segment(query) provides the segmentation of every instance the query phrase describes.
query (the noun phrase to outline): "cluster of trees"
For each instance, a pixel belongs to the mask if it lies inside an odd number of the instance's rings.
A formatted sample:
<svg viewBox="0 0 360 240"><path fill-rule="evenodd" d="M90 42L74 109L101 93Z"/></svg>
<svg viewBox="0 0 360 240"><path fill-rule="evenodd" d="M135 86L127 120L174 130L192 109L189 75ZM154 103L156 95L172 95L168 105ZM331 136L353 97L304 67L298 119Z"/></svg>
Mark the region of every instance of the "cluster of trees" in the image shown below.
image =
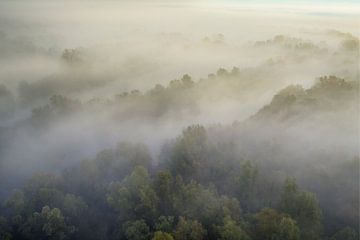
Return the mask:
<svg viewBox="0 0 360 240"><path fill-rule="evenodd" d="M272 46L284 48L301 52L305 51L320 54L327 53L328 49L322 45L326 44L323 41L322 43L318 45L311 42L312 41L307 41L299 38L295 38L282 35L278 35L271 39L264 41L258 41L255 43L255 47L274 47Z"/></svg>
<svg viewBox="0 0 360 240"><path fill-rule="evenodd" d="M42 104L50 97L55 94L74 95L81 93L96 91L120 79L125 80L132 77L149 71L153 71L154 65L144 66L140 63L145 59L135 59L139 63L127 65L126 61L120 68L113 69L109 64L103 68L101 60L97 58L95 52L100 49L91 49L79 48L59 50L43 49L35 46L29 40L18 38L13 38L0 31L0 52L5 56L4 60L12 55L23 57L23 54L33 56L39 55L58 62L60 59L62 64L66 68L61 68L59 72L48 73L40 79L36 80L30 80L31 78L21 77L7 86L15 97L17 103L16 108L30 108ZM258 79L267 78L276 72L275 77L277 78L287 76L283 70L289 67L287 59L301 59L305 63L311 61L315 58L321 56L326 57L320 59L322 62L331 59L328 63L337 67L334 73L349 76L356 72L359 44L359 39L351 34L334 31L328 36L338 38L338 48L333 48L325 43L314 43L309 40L305 40L284 35L278 35L271 39L263 41L259 41L247 47L255 51L259 47L270 47L275 46L278 50L282 49L280 58L283 60L279 65L274 65L271 71L263 73L269 65L265 64L253 68L253 72L258 74L249 74L243 71L241 79L238 75L238 82L253 82L252 75L256 75ZM216 93L217 88L221 93L223 86L228 92L228 94L239 92L245 84L240 83L222 84L207 86L212 84L201 84L200 83L198 93L204 90L204 85L207 91L213 88L211 94ZM204 43L211 44L212 50L214 44L218 45L224 42L224 37L221 33L213 36L204 38ZM264 53L264 49L260 49L261 53L261 59L263 59ZM16 85L16 87L10 87Z"/></svg>
<svg viewBox="0 0 360 240"><path fill-rule="evenodd" d="M154 160L144 144L121 143L114 149L107 149L99 153L95 159L83 161L74 167L65 169L59 174L37 174L21 189L15 191L0 207L0 239L169 239L182 240L191 239L295 240L299 239L354 240L359 239L358 200L359 158L337 165L323 165L316 163L318 168L328 168L324 171L304 170L303 163L284 164L273 159L281 155L272 149L265 149L263 145L256 145L244 141L237 144L238 139L227 136L247 127L249 121L258 128L275 120L283 126L285 121L321 112L332 112L339 115L338 109L348 109L349 105L358 105L358 82L349 82L334 76L320 78L314 86L308 89L298 86L289 86L276 94L270 104L264 107L247 122L232 126L207 128L197 125L186 128L181 135L164 145L158 158ZM46 124L61 121L66 116L108 106L118 109L121 117L162 116L168 111L195 110L199 91L220 80L235 82L245 73L234 67L231 71L220 69L206 79L194 82L188 74L177 80L171 81L167 86L157 85L145 93L135 90L118 95L112 100L105 101L94 99L85 103L55 94L48 104L33 110L32 123L40 129L45 129ZM267 157L252 158L238 152L240 144L249 145L247 152L262 152ZM304 176L298 180L300 187L291 176L299 168ZM9 93L6 88L0 86L0 95L7 97ZM310 185L314 185L312 192L303 190ZM304 184L305 177L309 179L314 184ZM6 147L0 146L0 151Z"/></svg>
<svg viewBox="0 0 360 240"><path fill-rule="evenodd" d="M332 112L336 109L346 108L357 105L358 99L358 93L359 81L346 81L335 76L324 76L319 78L317 82L309 89L305 89L299 85L292 85L287 87L274 96L270 104L263 107L257 114L252 117L255 119L273 119L275 115L279 119L288 119L301 114L305 115L318 110Z"/></svg>
<svg viewBox="0 0 360 240"><path fill-rule="evenodd" d="M360 41L358 37L355 36L350 33L346 33L334 30L331 30L327 32L330 36L334 36L340 39L341 39L341 41L340 45L343 50L351 52L358 56L359 52Z"/></svg>
<svg viewBox="0 0 360 240"><path fill-rule="evenodd" d="M234 83L239 84L234 91L241 87L241 81L238 81L247 70L241 71L235 67L230 71L221 68L214 74L209 74L208 78L196 82L187 73L180 79L176 79L169 82L168 87L158 84L148 91L144 93L136 89L130 91L115 95L113 99L103 99L95 98L85 102L69 98L62 95L54 95L49 99L49 103L40 107L34 108L32 112L32 122L43 127L45 123L55 122L74 113L101 111L110 111L117 121L125 120L142 116L151 119L165 117L171 114L179 115L193 114L197 114L201 112L200 101L205 97L208 101L212 101L200 93L206 90L206 94L211 95L207 86L216 86L216 84L231 86L235 86ZM299 85L291 85L282 90L275 95L271 103L262 108L252 119L274 119L275 114L277 116L276 120L287 119L299 113L303 114L307 114L313 111L319 111L339 109L346 107L357 102L357 97L358 81L346 81L335 76L322 76L310 89L305 89ZM216 94L221 94L221 90Z"/></svg>
<svg viewBox="0 0 360 240"><path fill-rule="evenodd" d="M239 69L235 67L231 71L221 68L214 74L209 74L208 78L196 82L187 73L181 77L183 78L171 80L167 86L156 84L153 88L143 93L136 89L116 95L111 99L103 99L95 98L83 103L77 100L61 95L54 95L49 98L49 103L39 107L33 108L32 115L33 122L38 123L42 126L47 122L56 120L73 113L79 112L83 110L92 112L96 108L104 111L111 110L118 120L134 117L144 116L148 118L156 118L165 116L170 113L177 114L183 114L187 113L191 114L198 113L200 110L198 104L200 98L204 97L201 93L203 89L221 82L222 86L225 81L241 82L239 80L241 73ZM72 51L69 50L66 55L72 55Z"/></svg>
<svg viewBox="0 0 360 240"><path fill-rule="evenodd" d="M307 239L358 240L358 230L352 226L343 226L330 232L324 232L322 209L315 194L300 188L292 178L284 178L271 188L270 183L274 185L274 180L259 168L253 161L238 159L228 153L229 146L212 144L205 128L198 124L185 129L181 135L165 146L157 164L153 161L146 146L141 144L121 143L114 149L108 149L100 152L94 160L85 160L76 166L65 170L60 174L37 173L21 190L17 190L2 204L0 222L0 238L8 240L13 239L112 239L199 240L203 239L246 240L294 240Z"/></svg>

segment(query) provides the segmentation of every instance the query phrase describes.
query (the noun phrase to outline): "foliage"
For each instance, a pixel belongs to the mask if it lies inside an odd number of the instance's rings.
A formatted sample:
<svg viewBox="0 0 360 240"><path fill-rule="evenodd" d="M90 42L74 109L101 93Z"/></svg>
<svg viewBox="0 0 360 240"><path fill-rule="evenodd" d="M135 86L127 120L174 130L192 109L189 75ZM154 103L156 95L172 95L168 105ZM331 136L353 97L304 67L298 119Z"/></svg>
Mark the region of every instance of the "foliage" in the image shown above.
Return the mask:
<svg viewBox="0 0 360 240"><path fill-rule="evenodd" d="M187 128L168 147L166 152L157 166L153 165L148 149L143 144L120 143L113 149L102 150L93 160L84 160L76 166L65 170L60 174L35 174L22 189L13 192L1 209L0 226L0 235L3 240L18 239L114 239L219 240L298 240L303 239L312 240L323 239L323 221L322 212L315 194L301 189L293 178L286 178L282 187L282 181L274 181L280 177L271 175L261 167L260 163L249 160L240 160L234 157L231 146L218 144L210 141L209 132L199 124ZM336 234L326 235L333 240L344 239L354 240L358 237L355 230L343 224ZM358 163L358 159L337 169L336 175L347 177L348 168L354 169ZM276 189L269 196L268 185ZM224 159L221 163L216 159Z"/></svg>
<svg viewBox="0 0 360 240"><path fill-rule="evenodd" d="M206 234L206 230L203 229L202 224L195 220L186 220L185 218L181 217L180 216L176 229L174 233L174 239L177 240L199 240L204 239L204 238Z"/></svg>

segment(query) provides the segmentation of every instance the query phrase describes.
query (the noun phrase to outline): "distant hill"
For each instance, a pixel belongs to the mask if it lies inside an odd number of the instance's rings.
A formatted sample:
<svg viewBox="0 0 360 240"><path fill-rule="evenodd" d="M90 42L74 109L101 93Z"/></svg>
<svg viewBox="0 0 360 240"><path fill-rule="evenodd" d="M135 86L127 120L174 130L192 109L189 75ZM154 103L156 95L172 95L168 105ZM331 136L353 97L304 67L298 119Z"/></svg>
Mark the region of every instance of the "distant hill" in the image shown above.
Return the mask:
<svg viewBox="0 0 360 240"><path fill-rule="evenodd" d="M335 112L338 110L342 110L353 107L357 104L359 96L358 88L359 86L358 82L354 81L349 82L335 76L325 76L319 78L317 82L309 89L305 89L299 85L292 85L285 88L277 93L269 104L260 109L251 119L256 120L286 120L294 118L305 117L317 112Z"/></svg>

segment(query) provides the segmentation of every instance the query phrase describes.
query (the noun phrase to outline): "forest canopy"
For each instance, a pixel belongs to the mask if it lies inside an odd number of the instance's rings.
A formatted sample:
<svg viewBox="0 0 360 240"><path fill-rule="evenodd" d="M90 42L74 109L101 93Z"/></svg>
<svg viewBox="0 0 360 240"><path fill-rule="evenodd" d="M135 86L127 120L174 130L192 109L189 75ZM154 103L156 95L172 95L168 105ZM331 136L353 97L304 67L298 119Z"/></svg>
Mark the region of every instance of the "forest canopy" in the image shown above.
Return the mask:
<svg viewBox="0 0 360 240"><path fill-rule="evenodd" d="M359 4L348 1L220 1L30 1L0 1L0 240L309 240L359 240L360 157L359 152L359 71L360 61L358 17Z"/></svg>

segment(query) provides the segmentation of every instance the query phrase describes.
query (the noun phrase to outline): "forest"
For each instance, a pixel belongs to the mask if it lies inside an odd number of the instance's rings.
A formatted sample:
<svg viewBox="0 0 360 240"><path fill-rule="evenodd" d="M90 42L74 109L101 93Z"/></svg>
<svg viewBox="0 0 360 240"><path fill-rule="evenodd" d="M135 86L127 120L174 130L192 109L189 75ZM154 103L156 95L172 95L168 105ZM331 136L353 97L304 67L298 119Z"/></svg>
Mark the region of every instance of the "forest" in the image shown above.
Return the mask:
<svg viewBox="0 0 360 240"><path fill-rule="evenodd" d="M330 100L341 109L358 101L357 96L358 84L331 76L320 78L314 86L305 90L300 86L289 86L275 95L272 101L249 119L229 126L218 125L207 128L201 125L192 125L185 128L180 135L165 144L157 160L153 159L146 145L141 143L121 142L116 147L102 150L92 159L85 160L56 174L42 172L34 174L25 184L23 188L13 191L2 207L1 234L2 239L290 239L358 239L359 205L357 199L359 192L359 157L350 158L341 163L318 162L317 168L296 179L294 169L298 169L302 163L290 162L282 165L271 157L266 159L239 157L236 138L243 135L242 131L257 128L265 122L281 120L281 125L305 115L309 111L327 112ZM48 114L64 114L81 108L81 103L59 96L53 96L50 105L33 111L34 117L50 121ZM317 185L313 192L299 187L297 179L312 187L314 181ZM276 154L285 154L286 149L278 149ZM334 199L333 191L342 196ZM181 81L187 83L188 79L184 77ZM324 172L321 168L329 168ZM267 142L259 144L266 146Z"/></svg>
<svg viewBox="0 0 360 240"><path fill-rule="evenodd" d="M284 5L262 3L201 1L171 2L84 1L64 2L31 0L27 2L0 1L0 240L272 240L360 240L360 140L359 98L360 82L360 33L355 23L360 5L336 0L327 6L315 3L299 4L289 1Z"/></svg>

